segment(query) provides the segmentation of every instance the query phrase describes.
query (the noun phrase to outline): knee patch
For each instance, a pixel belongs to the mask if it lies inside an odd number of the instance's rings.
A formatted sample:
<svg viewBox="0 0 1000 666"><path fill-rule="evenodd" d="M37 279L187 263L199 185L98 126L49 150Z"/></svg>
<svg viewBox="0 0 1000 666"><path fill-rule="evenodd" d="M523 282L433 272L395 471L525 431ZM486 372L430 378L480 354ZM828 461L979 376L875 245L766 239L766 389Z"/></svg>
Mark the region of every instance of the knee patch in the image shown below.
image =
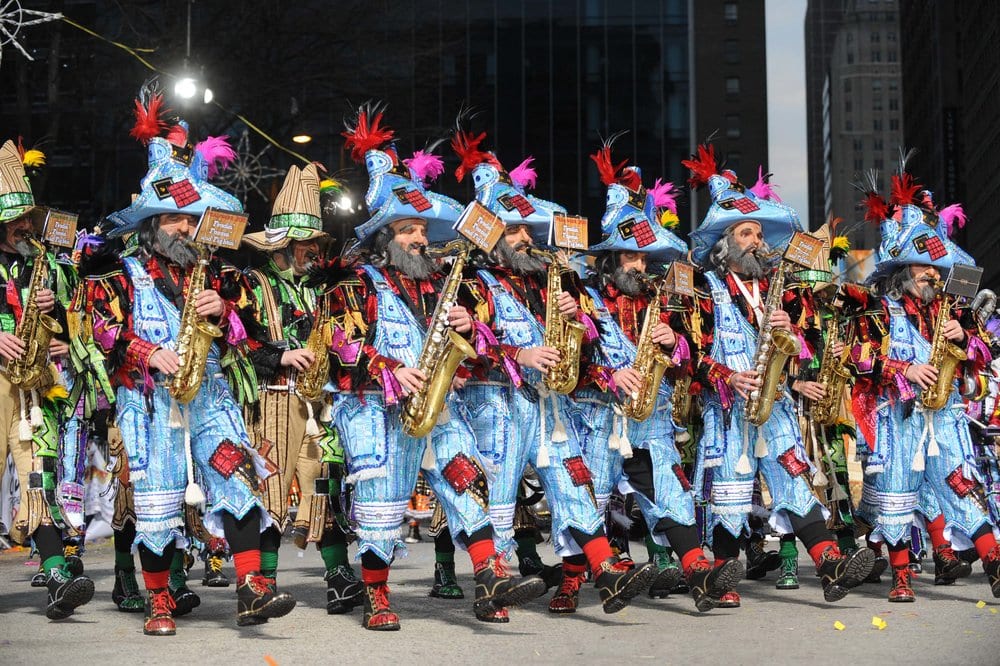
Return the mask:
<svg viewBox="0 0 1000 666"><path fill-rule="evenodd" d="M489 492L485 472L477 462L464 454L460 452L448 462L442 470L442 475L452 488L459 494L469 493L474 500L486 510L488 510Z"/></svg>

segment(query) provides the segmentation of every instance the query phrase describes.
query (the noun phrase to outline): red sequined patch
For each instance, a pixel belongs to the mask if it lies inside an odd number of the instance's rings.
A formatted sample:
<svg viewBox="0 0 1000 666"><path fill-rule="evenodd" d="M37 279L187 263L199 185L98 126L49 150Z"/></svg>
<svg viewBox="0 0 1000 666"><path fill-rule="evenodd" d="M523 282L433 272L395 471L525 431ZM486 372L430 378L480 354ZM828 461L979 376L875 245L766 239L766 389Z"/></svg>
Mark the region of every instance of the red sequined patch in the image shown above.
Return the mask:
<svg viewBox="0 0 1000 666"><path fill-rule="evenodd" d="M423 193L416 189L408 189L404 187L394 188L393 192L402 203L407 204L414 208L418 212L423 212L430 209L432 205Z"/></svg>
<svg viewBox="0 0 1000 666"><path fill-rule="evenodd" d="M497 201L508 211L516 209L523 219L527 217L535 212L535 208L526 197L519 194L506 194L498 197Z"/></svg>
<svg viewBox="0 0 1000 666"><path fill-rule="evenodd" d="M808 470L808 464L802 461L797 456L796 447L792 447L787 450L778 456L778 461L791 477L796 477L801 475Z"/></svg>
<svg viewBox="0 0 1000 666"><path fill-rule="evenodd" d="M209 459L209 465L216 471L225 478L228 479L247 461L247 454L243 449L227 439L222 441Z"/></svg>
<svg viewBox="0 0 1000 666"><path fill-rule="evenodd" d="M479 469L466 455L459 453L443 468L442 473L444 477L456 492L463 493L475 482L480 473Z"/></svg>
<svg viewBox="0 0 1000 666"><path fill-rule="evenodd" d="M955 492L957 496L964 498L974 491L978 483L975 479L970 479L964 476L961 465L946 477L946 481L950 488Z"/></svg>
<svg viewBox="0 0 1000 666"><path fill-rule="evenodd" d="M644 219L640 220L635 218L631 218L618 225L619 230L623 238L628 239L634 237L637 246L641 248L656 242L656 236L648 220Z"/></svg>
<svg viewBox="0 0 1000 666"><path fill-rule="evenodd" d="M189 180L185 179L168 186L167 190L173 198L178 208L183 208L197 201L201 198L197 191Z"/></svg>
<svg viewBox="0 0 1000 666"><path fill-rule="evenodd" d="M569 474L574 485L579 486L589 485L592 481L591 473L581 456L574 456L563 460L563 463Z"/></svg>

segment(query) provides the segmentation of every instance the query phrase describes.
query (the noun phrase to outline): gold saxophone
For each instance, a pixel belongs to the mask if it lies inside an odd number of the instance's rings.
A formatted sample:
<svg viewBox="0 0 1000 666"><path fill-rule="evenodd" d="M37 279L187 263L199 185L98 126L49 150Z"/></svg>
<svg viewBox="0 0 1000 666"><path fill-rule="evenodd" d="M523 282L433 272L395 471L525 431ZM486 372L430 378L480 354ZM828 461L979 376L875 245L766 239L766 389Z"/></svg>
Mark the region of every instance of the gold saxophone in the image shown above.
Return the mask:
<svg viewBox="0 0 1000 666"><path fill-rule="evenodd" d="M843 392L850 375L843 363L841 357L833 354L832 349L839 338L839 321L835 312L827 324L827 335L819 373L816 381L824 385L826 393L823 398L812 403L810 413L813 420L820 425L831 425L835 424L840 413L843 397Z"/></svg>
<svg viewBox="0 0 1000 666"><path fill-rule="evenodd" d="M692 380L689 375L685 375L675 381L674 391L671 399L672 403L672 420L677 426L686 427L690 418L692 402L692 396L690 392L690 388Z"/></svg>
<svg viewBox="0 0 1000 666"><path fill-rule="evenodd" d="M55 377L48 363L50 342L54 336L63 333L63 328L60 323L50 316L41 312L37 305L37 292L48 284L49 266L45 254L45 246L37 240L29 238L28 242L39 252L36 257L22 314L14 333L24 344L25 350L19 359L7 363L3 369L3 373L14 386L26 391L47 389L55 383Z"/></svg>
<svg viewBox="0 0 1000 666"><path fill-rule="evenodd" d="M559 312L558 297L562 290L562 275L573 270L563 263L557 251L550 251L531 247L528 253L548 260L547 277L547 294L544 345L558 350L561 359L545 374L544 382L547 388L552 391L563 394L569 394L575 389L578 382L580 359L583 339L586 329L580 322L567 319Z"/></svg>
<svg viewBox="0 0 1000 666"><path fill-rule="evenodd" d="M448 325L448 312L456 303L465 265L472 246L462 238L447 244L440 252L440 257L458 251L432 315L428 333L416 367L428 377L422 389L408 397L403 406L402 423L403 431L411 437L420 438L429 434L437 423L456 371L463 360L478 357L475 349L458 333Z"/></svg>
<svg viewBox="0 0 1000 666"><path fill-rule="evenodd" d="M220 338L223 334L220 328L197 314L195 303L198 295L205 289L206 269L209 264L208 251L204 245L190 241L189 246L197 252L198 258L191 272L183 311L181 315L179 332L176 344L176 352L179 358L179 368L171 378L168 388L170 394L179 404L186 404L194 398L199 389L203 379L210 349L216 338Z"/></svg>
<svg viewBox="0 0 1000 666"><path fill-rule="evenodd" d="M921 403L926 410L936 411L945 406L949 399L954 386L955 373L960 362L967 360L967 354L954 344L945 338L943 333L944 325L951 319L952 297L947 294L943 297L935 325L930 355L928 363L938 369L938 374L936 382L921 392Z"/></svg>
<svg viewBox="0 0 1000 666"><path fill-rule="evenodd" d="M786 363L793 356L798 356L801 351L801 343L797 337L783 329L773 329L769 321L771 312L781 307L781 300L784 288L785 275L789 268L789 263L782 259L770 284L768 296L761 314L760 329L757 348L754 357L754 367L761 382L760 388L751 392L745 404L745 419L756 426L762 425L770 418Z"/></svg>
<svg viewBox="0 0 1000 666"><path fill-rule="evenodd" d="M296 389L300 396L307 401L312 402L320 400L324 393L323 388L329 379L329 352L332 339L332 329L326 307L326 296L320 296L314 315L313 326L304 348L311 350L315 356L315 361L306 370L299 372L296 378Z"/></svg>
<svg viewBox="0 0 1000 666"><path fill-rule="evenodd" d="M636 348L636 354L631 368L643 378L643 386L641 391L626 398L622 406L624 414L632 420L641 422L649 418L654 410L665 371L673 365L671 358L663 352L659 345L652 341L653 330L660 319L661 299L662 292L666 279L662 278L659 282L647 310Z"/></svg>

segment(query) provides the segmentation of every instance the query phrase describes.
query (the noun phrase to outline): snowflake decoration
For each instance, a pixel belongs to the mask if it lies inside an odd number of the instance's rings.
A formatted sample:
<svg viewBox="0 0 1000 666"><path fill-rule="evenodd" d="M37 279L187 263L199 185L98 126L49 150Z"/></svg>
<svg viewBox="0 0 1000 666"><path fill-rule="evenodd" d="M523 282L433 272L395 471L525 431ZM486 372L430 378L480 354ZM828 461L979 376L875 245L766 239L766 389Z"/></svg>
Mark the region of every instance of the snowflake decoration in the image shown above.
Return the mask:
<svg viewBox="0 0 1000 666"><path fill-rule="evenodd" d="M22 8L19 0L0 0L0 47L0 61L2 61L2 47L12 43L28 60L35 60L25 49L18 40L19 33L23 27L54 21L63 18L62 13L52 13L26 9Z"/></svg>
<svg viewBox="0 0 1000 666"><path fill-rule="evenodd" d="M249 144L249 132L245 129L235 147L237 156L229 169L214 179L215 183L238 196L244 203L247 196L251 190L256 191L264 200L269 199L260 186L262 181L284 175L286 170L276 169L262 164L262 157L271 148L270 143L256 153L251 152Z"/></svg>

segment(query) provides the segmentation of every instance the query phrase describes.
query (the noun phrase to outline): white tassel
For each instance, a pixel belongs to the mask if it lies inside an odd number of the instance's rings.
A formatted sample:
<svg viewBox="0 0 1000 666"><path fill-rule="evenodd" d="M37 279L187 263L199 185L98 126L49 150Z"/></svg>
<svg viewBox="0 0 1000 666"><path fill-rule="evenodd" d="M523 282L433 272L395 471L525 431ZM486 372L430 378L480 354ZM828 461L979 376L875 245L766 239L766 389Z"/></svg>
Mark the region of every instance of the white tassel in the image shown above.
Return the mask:
<svg viewBox="0 0 1000 666"><path fill-rule="evenodd" d="M832 493L832 499L835 501L841 501L850 499L850 497L845 491L843 487L840 483L834 483Z"/></svg>
<svg viewBox="0 0 1000 666"><path fill-rule="evenodd" d="M763 458L768 456L768 446L762 434L760 429L757 430L757 438L755 446L754 456L757 458Z"/></svg>
<svg viewBox="0 0 1000 666"><path fill-rule="evenodd" d="M940 451L935 437L932 434L929 441L926 454L929 457L936 457L940 455Z"/></svg>
<svg viewBox="0 0 1000 666"><path fill-rule="evenodd" d="M816 462L816 471L812 477L814 487L821 487L829 485L829 481L823 470L823 462L821 459Z"/></svg>
<svg viewBox="0 0 1000 666"><path fill-rule="evenodd" d="M739 459L735 469L736 473L743 475L752 473L752 468L750 464L749 458L746 452L744 452Z"/></svg>
<svg viewBox="0 0 1000 666"><path fill-rule="evenodd" d="M27 411L25 407L25 403L26 397L23 391L19 391L20 402L19 439L21 441L31 441L33 437L33 430L27 416Z"/></svg>
<svg viewBox="0 0 1000 666"><path fill-rule="evenodd" d="M675 444L684 444L691 440L691 436L687 429L676 431L675 438Z"/></svg>
<svg viewBox="0 0 1000 666"><path fill-rule="evenodd" d="M449 423L451 419L449 407L446 403L442 409L437 418L436 425L444 425Z"/></svg>
<svg viewBox="0 0 1000 666"><path fill-rule="evenodd" d="M332 422L334 417L332 403L326 402L321 413L320 420L325 423L329 423Z"/></svg>
<svg viewBox="0 0 1000 666"><path fill-rule="evenodd" d="M555 421L553 430L551 436L551 443L560 443L568 441L568 435L560 415L558 401L556 397L552 396L554 420Z"/></svg>
<svg viewBox="0 0 1000 666"><path fill-rule="evenodd" d="M437 468L436 457L431 438L429 435L424 438L426 443L424 452L421 463L421 468L427 470L433 470Z"/></svg>
<svg viewBox="0 0 1000 666"><path fill-rule="evenodd" d="M40 404L39 396L37 390L31 390L32 405L30 412L30 424L34 429L43 425L43 413Z"/></svg>
<svg viewBox="0 0 1000 666"><path fill-rule="evenodd" d="M630 459L633 455L633 450L627 434L627 423L623 428L622 435L620 439L620 453L624 459Z"/></svg>
<svg viewBox="0 0 1000 666"><path fill-rule="evenodd" d="M305 429L305 435L312 437L319 436L321 433L317 422L315 418L312 404L308 401L305 402L308 416Z"/></svg>
<svg viewBox="0 0 1000 666"><path fill-rule="evenodd" d="M921 472L925 470L925 464L923 447L922 443L917 449L916 453L914 457L911 466L911 470Z"/></svg>
<svg viewBox="0 0 1000 666"><path fill-rule="evenodd" d="M536 469L541 469L549 467L550 463L548 449L543 443L539 447L538 454L536 460Z"/></svg>
<svg viewBox="0 0 1000 666"><path fill-rule="evenodd" d="M195 481L193 460L191 444L191 437L189 424L185 423L181 425L185 428L184 439L186 471L188 481L184 496L186 504L204 510L206 502L206 497L203 491ZM175 408L177 401L173 401Z"/></svg>
<svg viewBox="0 0 1000 666"><path fill-rule="evenodd" d="M170 416L169 421L169 428L176 429L183 427L184 425L178 403L174 400L171 400Z"/></svg>
<svg viewBox="0 0 1000 666"><path fill-rule="evenodd" d="M608 448L611 450L616 451L620 450L620 438L617 432L617 428L613 427L612 431L608 440Z"/></svg>

